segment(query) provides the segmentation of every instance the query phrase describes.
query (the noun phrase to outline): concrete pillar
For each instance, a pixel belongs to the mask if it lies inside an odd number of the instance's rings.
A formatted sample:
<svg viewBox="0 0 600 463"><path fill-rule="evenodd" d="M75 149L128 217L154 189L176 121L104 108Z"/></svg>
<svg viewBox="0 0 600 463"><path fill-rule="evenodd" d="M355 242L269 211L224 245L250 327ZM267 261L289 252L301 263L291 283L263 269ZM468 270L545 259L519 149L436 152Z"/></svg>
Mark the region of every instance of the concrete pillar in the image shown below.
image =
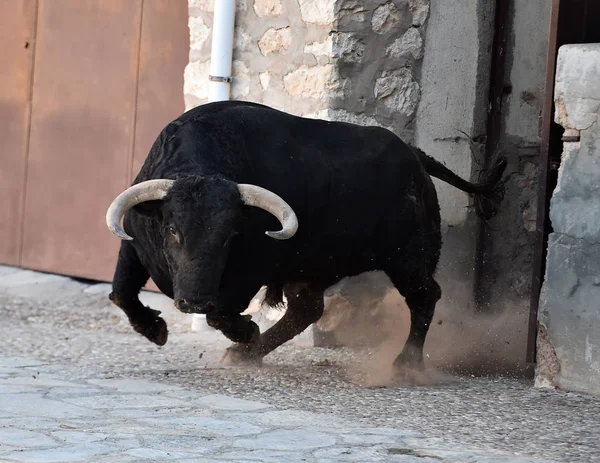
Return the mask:
<svg viewBox="0 0 600 463"><path fill-rule="evenodd" d="M559 51L556 78L555 97L556 111L555 120L565 128L565 135L571 140L565 142L559 173L558 183L551 200L550 216L554 232L549 237L546 273L539 308L538 363L536 373L536 385L543 387L558 387L569 390L596 394L600 394L600 125L598 121L600 106L600 44L564 45Z"/></svg>

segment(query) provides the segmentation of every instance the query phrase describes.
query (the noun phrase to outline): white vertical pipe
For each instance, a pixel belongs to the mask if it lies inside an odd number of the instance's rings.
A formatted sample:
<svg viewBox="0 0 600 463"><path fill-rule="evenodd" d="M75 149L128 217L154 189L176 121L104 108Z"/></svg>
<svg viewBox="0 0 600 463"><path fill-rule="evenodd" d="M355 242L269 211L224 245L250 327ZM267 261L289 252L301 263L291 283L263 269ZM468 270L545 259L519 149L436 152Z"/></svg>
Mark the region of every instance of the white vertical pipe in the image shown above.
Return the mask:
<svg viewBox="0 0 600 463"><path fill-rule="evenodd" d="M230 97L230 87L232 68L232 57L233 49L236 0L214 0L214 8L211 57L209 84L209 91L208 102L228 100Z"/></svg>
<svg viewBox="0 0 600 463"><path fill-rule="evenodd" d="M212 37L211 60L209 80L209 90L208 101L211 102L229 100L230 96L234 34L236 4L236 0L214 0L214 11ZM207 325L205 315L195 313L192 317L191 330L194 332L213 330Z"/></svg>

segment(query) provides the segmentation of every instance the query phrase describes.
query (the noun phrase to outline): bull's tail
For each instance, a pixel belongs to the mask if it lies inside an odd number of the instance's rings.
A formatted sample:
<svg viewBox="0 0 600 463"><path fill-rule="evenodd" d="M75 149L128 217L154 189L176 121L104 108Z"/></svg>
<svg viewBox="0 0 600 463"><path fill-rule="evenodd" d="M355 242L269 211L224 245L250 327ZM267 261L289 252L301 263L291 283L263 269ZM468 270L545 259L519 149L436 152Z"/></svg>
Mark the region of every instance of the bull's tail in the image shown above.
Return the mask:
<svg viewBox="0 0 600 463"><path fill-rule="evenodd" d="M504 183L502 177L507 165L507 159L502 156L498 156L491 162L489 167L480 172L480 181L477 183L471 183L461 178L441 163L418 148L410 146L418 155L428 174L474 196L474 206L478 215L486 219L491 219L496 215L499 207L504 197Z"/></svg>

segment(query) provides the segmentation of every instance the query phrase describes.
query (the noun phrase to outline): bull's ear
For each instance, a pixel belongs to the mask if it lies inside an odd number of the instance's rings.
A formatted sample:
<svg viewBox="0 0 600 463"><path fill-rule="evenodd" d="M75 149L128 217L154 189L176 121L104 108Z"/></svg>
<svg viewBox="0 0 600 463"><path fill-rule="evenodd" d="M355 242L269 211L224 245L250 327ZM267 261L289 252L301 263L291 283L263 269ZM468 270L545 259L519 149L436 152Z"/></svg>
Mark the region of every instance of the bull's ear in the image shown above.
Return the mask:
<svg viewBox="0 0 600 463"><path fill-rule="evenodd" d="M146 201L135 206L133 208L136 212L144 216L153 218L162 219L162 214L163 200L153 200L151 201Z"/></svg>

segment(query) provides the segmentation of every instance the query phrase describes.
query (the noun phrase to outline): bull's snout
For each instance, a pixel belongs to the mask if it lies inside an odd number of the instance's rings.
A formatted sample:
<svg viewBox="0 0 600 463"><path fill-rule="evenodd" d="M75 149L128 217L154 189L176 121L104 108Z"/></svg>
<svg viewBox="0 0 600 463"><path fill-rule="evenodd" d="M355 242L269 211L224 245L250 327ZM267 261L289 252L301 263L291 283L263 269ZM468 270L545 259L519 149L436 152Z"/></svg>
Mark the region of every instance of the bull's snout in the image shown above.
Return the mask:
<svg viewBox="0 0 600 463"><path fill-rule="evenodd" d="M216 307L216 301L212 300L195 301L183 298L175 299L175 305L181 312L185 313L189 313L206 314L212 312Z"/></svg>

